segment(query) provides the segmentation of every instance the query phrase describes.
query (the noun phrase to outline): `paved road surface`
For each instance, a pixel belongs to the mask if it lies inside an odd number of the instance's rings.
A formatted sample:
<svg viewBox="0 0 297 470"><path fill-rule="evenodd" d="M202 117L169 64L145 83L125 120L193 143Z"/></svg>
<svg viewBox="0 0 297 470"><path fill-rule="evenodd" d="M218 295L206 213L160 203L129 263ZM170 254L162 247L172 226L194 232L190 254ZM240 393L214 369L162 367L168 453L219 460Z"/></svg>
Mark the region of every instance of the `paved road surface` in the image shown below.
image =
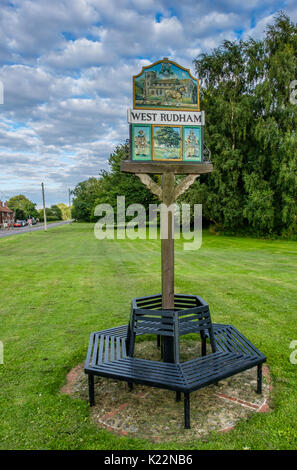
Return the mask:
<svg viewBox="0 0 297 470"><path fill-rule="evenodd" d="M19 227L8 229L0 229L0 238L8 236L21 234L23 233L27 233L31 231L43 230L44 228L43 224L39 223L39 224L34 225L30 228L28 225L24 227ZM72 222L68 220L66 221L56 222L47 224L47 229L71 223Z"/></svg>

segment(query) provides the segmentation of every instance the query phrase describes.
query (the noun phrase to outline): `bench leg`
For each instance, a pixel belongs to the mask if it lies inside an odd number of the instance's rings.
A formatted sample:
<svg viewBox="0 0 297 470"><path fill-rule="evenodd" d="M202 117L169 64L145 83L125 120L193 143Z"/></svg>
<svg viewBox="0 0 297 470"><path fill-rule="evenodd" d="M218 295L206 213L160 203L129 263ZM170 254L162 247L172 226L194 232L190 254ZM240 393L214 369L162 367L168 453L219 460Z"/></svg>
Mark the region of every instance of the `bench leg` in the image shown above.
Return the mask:
<svg viewBox="0 0 297 470"><path fill-rule="evenodd" d="M129 382L128 383L129 390L130 392L133 391L133 383Z"/></svg>
<svg viewBox="0 0 297 470"><path fill-rule="evenodd" d="M130 336L128 344L128 355L129 357L133 357L134 356L135 342L135 333L131 333Z"/></svg>
<svg viewBox="0 0 297 470"><path fill-rule="evenodd" d="M157 335L157 347L160 348L161 344L161 340L160 335Z"/></svg>
<svg viewBox="0 0 297 470"><path fill-rule="evenodd" d="M181 392L177 391L176 394L176 402L180 402L181 400Z"/></svg>
<svg viewBox="0 0 297 470"><path fill-rule="evenodd" d="M206 355L206 338L204 335L201 339L201 355L204 356Z"/></svg>
<svg viewBox="0 0 297 470"><path fill-rule="evenodd" d="M256 392L259 394L263 393L262 392L262 364L259 364L257 367L257 388Z"/></svg>
<svg viewBox="0 0 297 470"><path fill-rule="evenodd" d="M184 413L185 429L190 429L190 397L189 393L184 393Z"/></svg>
<svg viewBox="0 0 297 470"><path fill-rule="evenodd" d="M91 407L95 405L94 392L94 376L92 374L88 374L88 378L89 394L89 402Z"/></svg>

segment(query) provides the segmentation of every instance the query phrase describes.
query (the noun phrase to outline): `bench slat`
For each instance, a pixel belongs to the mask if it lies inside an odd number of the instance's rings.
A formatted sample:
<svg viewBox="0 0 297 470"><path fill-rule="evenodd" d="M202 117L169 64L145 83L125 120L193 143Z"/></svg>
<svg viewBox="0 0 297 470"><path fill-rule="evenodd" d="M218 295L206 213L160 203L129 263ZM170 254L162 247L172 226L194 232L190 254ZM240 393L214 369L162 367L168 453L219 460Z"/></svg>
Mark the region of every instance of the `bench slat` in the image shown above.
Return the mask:
<svg viewBox="0 0 297 470"><path fill-rule="evenodd" d="M111 338L110 349L110 358L111 362L115 360L115 337L112 336Z"/></svg>
<svg viewBox="0 0 297 470"><path fill-rule="evenodd" d="M116 356L117 360L121 359L121 354L120 339L119 337L116 337Z"/></svg>
<svg viewBox="0 0 297 470"><path fill-rule="evenodd" d="M165 386L170 384L172 386L178 385L181 386L186 386L185 382L182 376L177 374L172 375L172 372L171 374L159 371L159 374L157 371L153 372L151 370L147 370L139 365L138 369L134 364L126 364L125 367L119 362L112 364L111 363L105 364L101 364L93 368L92 367L92 371L99 374L104 372L105 376L109 375L111 376L116 375L120 375L126 378L127 381L141 380L144 382L156 382Z"/></svg>
<svg viewBox="0 0 297 470"><path fill-rule="evenodd" d="M103 362L103 358L104 344L104 340L105 336L101 334L100 339L99 355L98 360L99 362Z"/></svg>
<svg viewBox="0 0 297 470"><path fill-rule="evenodd" d="M93 350L92 361L92 365L95 365L97 361L98 347L98 345L99 335L95 335L94 347Z"/></svg>

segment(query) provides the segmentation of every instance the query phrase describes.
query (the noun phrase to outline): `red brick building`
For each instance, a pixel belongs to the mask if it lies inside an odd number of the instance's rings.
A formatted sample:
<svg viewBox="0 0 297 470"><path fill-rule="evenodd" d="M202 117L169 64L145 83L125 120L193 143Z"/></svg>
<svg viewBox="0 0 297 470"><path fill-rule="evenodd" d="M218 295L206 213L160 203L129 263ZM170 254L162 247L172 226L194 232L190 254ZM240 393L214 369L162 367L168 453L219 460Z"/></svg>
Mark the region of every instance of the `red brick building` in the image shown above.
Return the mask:
<svg viewBox="0 0 297 470"><path fill-rule="evenodd" d="M14 220L14 213L10 208L9 210L8 204L6 201L3 206L2 201L0 201L0 227L3 228L11 226L13 226Z"/></svg>

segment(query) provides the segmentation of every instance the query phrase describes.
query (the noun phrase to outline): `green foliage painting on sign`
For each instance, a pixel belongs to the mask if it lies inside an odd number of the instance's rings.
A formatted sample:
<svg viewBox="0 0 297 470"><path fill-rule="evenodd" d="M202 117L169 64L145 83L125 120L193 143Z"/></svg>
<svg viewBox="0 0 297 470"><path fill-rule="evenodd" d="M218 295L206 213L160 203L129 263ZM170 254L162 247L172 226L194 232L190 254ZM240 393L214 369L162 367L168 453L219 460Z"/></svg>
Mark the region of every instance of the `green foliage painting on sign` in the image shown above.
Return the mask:
<svg viewBox="0 0 297 470"><path fill-rule="evenodd" d="M158 143L158 145L165 145L169 147L179 147L181 138L180 137L180 130L181 129L172 127L166 126L164 127L156 127L155 130L155 139Z"/></svg>
<svg viewBox="0 0 297 470"><path fill-rule="evenodd" d="M181 160L182 156L181 146L182 146L182 126L153 126L153 160Z"/></svg>

